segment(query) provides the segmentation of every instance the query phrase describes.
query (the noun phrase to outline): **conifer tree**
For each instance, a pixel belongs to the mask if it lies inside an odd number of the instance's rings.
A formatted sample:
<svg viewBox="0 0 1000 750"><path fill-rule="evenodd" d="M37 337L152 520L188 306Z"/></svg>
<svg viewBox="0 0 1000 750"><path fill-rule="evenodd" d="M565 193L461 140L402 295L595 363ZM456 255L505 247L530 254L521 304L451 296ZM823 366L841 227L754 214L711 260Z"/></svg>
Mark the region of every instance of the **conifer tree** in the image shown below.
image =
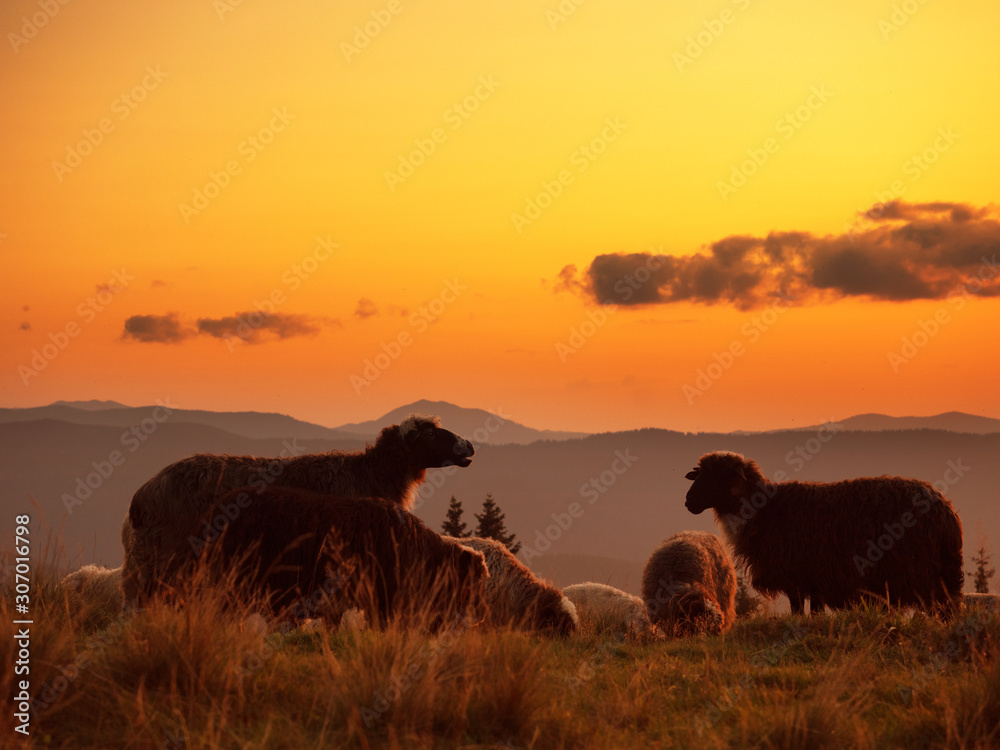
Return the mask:
<svg viewBox="0 0 1000 750"><path fill-rule="evenodd" d="M989 581L996 573L995 568L989 567L990 557L986 552L984 546L981 546L971 561L975 566L974 571L967 574L974 579L973 581L976 593L989 593Z"/></svg>
<svg viewBox="0 0 1000 750"><path fill-rule="evenodd" d="M467 530L467 525L462 519L463 510L461 502L457 500L455 496L452 496L449 505L446 518L442 526L442 533L445 535L460 538L468 537L470 534Z"/></svg>
<svg viewBox="0 0 1000 750"><path fill-rule="evenodd" d="M478 522L476 527L475 536L482 538L492 538L504 544L512 554L517 554L521 547L521 543L515 541L516 536L507 532L504 515L490 492L485 497L481 514L474 514Z"/></svg>

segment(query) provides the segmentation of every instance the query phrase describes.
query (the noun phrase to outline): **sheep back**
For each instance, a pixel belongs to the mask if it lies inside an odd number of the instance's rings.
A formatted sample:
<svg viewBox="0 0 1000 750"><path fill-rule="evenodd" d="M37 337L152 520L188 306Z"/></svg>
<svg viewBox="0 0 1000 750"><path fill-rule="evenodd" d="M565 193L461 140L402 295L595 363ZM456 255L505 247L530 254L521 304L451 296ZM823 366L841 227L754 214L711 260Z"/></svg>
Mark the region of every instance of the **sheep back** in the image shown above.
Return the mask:
<svg viewBox="0 0 1000 750"><path fill-rule="evenodd" d="M598 631L610 630L617 633L638 635L649 631L651 626L645 604L641 599L617 588L597 582L586 582L568 586L563 589L563 593L576 607L581 627L586 626Z"/></svg>
<svg viewBox="0 0 1000 750"><path fill-rule="evenodd" d="M734 565L721 541L716 535L700 531L682 531L667 538L653 551L643 571L642 592L650 621L675 635L703 631L721 634L730 628L735 618L735 595L737 583Z"/></svg>

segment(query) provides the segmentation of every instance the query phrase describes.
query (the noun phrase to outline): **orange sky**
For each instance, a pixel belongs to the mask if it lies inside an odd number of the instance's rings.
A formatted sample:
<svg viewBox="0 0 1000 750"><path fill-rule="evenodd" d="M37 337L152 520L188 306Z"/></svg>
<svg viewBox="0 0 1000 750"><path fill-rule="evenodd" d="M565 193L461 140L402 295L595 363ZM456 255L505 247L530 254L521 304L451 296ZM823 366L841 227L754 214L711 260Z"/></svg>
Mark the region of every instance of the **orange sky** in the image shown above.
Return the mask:
<svg viewBox="0 0 1000 750"><path fill-rule="evenodd" d="M651 253L690 259L726 237L798 231L816 239L890 228L857 215L880 199L958 204L978 212L984 258L999 250L994 203L1000 164L1000 51L994 41L1000 8L992 1L808 4L788 0L687 3L633 2L411 3L406 0L341 4L225 0L49 3L13 0L0 7L0 101L0 255L10 282L0 304L3 406L31 406L59 399L107 398L138 405L166 397L185 408L278 411L328 425L371 418L420 397L497 410L531 426L595 431L650 426L689 430L768 429L875 411L900 415L960 410L1000 418L996 357L999 302L990 292L905 298L814 289L777 313L769 300L674 298L610 309L597 306L587 272L597 255ZM952 289L977 268L917 264L920 280L943 274ZM244 327L247 341L232 336L237 316L262 308L273 314L266 325ZM862 243L873 259L900 250L887 233ZM946 214L923 213L915 220L927 237ZM916 334L922 343L904 363L891 359ZM919 333L937 314L943 322L924 341Z"/></svg>

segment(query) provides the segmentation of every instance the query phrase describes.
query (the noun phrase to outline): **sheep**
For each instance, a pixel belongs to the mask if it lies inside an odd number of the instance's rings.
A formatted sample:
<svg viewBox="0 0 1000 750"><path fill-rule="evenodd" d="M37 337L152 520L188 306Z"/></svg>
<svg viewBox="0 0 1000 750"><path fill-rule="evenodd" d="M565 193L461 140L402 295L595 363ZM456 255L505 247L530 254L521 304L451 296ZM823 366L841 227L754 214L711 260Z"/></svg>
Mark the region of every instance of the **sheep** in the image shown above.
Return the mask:
<svg viewBox="0 0 1000 750"><path fill-rule="evenodd" d="M581 627L587 626L598 631L609 630L623 634L641 635L651 631L651 624L644 602L640 598L609 585L593 582L585 582L571 585L563 589L563 593L575 606Z"/></svg>
<svg viewBox="0 0 1000 750"><path fill-rule="evenodd" d="M503 543L489 538L466 537L460 538L444 536L445 541L479 552L484 556L489 575L485 583L484 590L489 620L495 626L509 626L561 635L570 635L578 628L578 619L575 607L559 590L548 583L535 577L533 573L515 557Z"/></svg>
<svg viewBox="0 0 1000 750"><path fill-rule="evenodd" d="M405 509L412 509L417 489L424 480L426 469L455 465L467 468L475 451L470 442L441 427L438 418L413 414L398 424L383 429L374 444L359 452L330 451L326 453L274 458L204 454L195 454L167 466L135 492L121 532L125 553L123 588L128 606L136 606L153 593L162 570L161 550L177 547L179 534L219 496L245 484L260 493L270 486L297 487L333 495L382 498Z"/></svg>
<svg viewBox="0 0 1000 750"><path fill-rule="evenodd" d="M687 493L685 506L695 515L713 507L716 520L733 549L735 559L748 570L752 586L770 599L781 593L789 597L793 614L803 614L805 598L810 599L811 611L820 611L824 605L839 609L870 595L902 606L912 605L953 615L962 601L962 524L948 499L926 482L898 477L861 478L829 483L766 480L755 462L732 452L715 452L702 456L697 467L685 476L694 482Z"/></svg>
<svg viewBox="0 0 1000 750"><path fill-rule="evenodd" d="M735 618L735 596L737 585L735 568L721 540L716 535L700 531L682 531L668 537L653 551L644 568L642 579L642 594L650 621L667 635L680 636L699 633L718 634L726 632L732 625Z"/></svg>
<svg viewBox="0 0 1000 750"><path fill-rule="evenodd" d="M192 584L235 585L231 596L240 603L258 605L281 619L324 618L331 627L341 621L360 623L358 613L347 615L349 609L363 610L375 627L383 628L393 621L421 620L436 626L450 618L480 612L488 571L482 554L444 542L440 536L395 503L377 499L332 496L296 488L270 487L261 492L250 486L235 489L212 504L189 529L190 535L170 555L163 582L181 597ZM204 520L223 518L225 523L204 525Z"/></svg>
<svg viewBox="0 0 1000 750"><path fill-rule="evenodd" d="M111 613L119 612L123 607L122 580L122 567L110 569L93 565L87 565L63 577L60 584L62 588L71 594L71 599L76 603L86 603L88 607L105 610Z"/></svg>

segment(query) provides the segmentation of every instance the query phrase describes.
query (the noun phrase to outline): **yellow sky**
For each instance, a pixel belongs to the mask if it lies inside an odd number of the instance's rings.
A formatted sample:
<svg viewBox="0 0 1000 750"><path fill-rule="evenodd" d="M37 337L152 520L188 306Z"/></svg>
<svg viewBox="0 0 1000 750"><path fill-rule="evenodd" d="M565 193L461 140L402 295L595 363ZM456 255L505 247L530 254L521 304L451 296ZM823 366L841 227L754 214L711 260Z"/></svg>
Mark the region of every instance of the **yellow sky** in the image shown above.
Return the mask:
<svg viewBox="0 0 1000 750"><path fill-rule="evenodd" d="M28 406L60 399L109 398L140 405L167 396L186 408L277 410L329 425L367 419L419 397L503 410L515 420L541 427L594 430L657 426L688 430L771 428L870 411L922 415L954 409L1000 417L995 367L997 300L972 297L960 311L941 299L891 303L857 298L791 307L761 330L752 311L688 302L618 308L598 327L599 309L579 293L553 291L559 270L571 264L583 271L598 254L650 251L686 257L729 235L791 231L839 235L895 184L905 202L995 203L1000 160L1000 52L994 38L1000 11L994 2L885 2L569 2L487 3L198 1L113 3L11 1L0 8L0 101L0 252L9 282L0 307L4 406ZM306 321L316 332L239 345L201 333L172 344L122 340L126 319L173 314L184 328L249 311L274 295L276 312ZM905 365L893 367L888 357L943 307L951 317ZM696 398L686 389L736 341L745 351ZM355 379L402 335L411 342L362 388ZM767 156L743 185L719 188L753 154ZM570 355L559 347L587 324L595 326ZM98 289L122 272L128 283L116 293ZM364 319L354 314L362 297L378 312ZM913 161L932 148L933 164Z"/></svg>

